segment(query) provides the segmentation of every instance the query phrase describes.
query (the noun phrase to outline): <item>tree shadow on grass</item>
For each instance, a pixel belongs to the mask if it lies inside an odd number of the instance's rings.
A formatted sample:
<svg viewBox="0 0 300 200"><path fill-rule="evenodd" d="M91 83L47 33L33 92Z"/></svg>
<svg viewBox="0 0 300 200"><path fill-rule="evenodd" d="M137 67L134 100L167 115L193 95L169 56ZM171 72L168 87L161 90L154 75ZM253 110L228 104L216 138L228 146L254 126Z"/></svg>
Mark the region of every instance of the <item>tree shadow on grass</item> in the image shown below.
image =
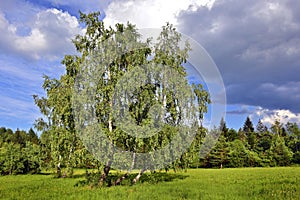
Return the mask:
<svg viewBox="0 0 300 200"><path fill-rule="evenodd" d="M86 177L86 176L85 172L84 174L76 174L71 176L71 178L76 178L74 179L78 178L82 178Z"/></svg>
<svg viewBox="0 0 300 200"><path fill-rule="evenodd" d="M53 173L49 172L39 172L35 174L39 175L43 175L48 176L49 175L53 175Z"/></svg>
<svg viewBox="0 0 300 200"><path fill-rule="evenodd" d="M146 173L142 175L139 181L141 182L139 183L146 183L155 184L161 182L170 182L175 180L178 179L182 180L188 177L188 175L178 174L172 173L160 172L157 172L153 173ZM134 178L137 174L132 174L130 180L133 180Z"/></svg>
<svg viewBox="0 0 300 200"><path fill-rule="evenodd" d="M182 180L190 176L186 175L173 173L160 172L156 172L152 173L148 172L142 175L137 183L138 184L157 184L163 182L170 182L176 180ZM87 185L93 187L98 187L98 181L100 178L101 174L99 173L88 173L83 176L85 176L85 180L78 181L75 185L76 186L85 186ZM104 185L101 186L103 187L107 187L114 186L116 180L124 175L124 174L119 173L115 173L113 174L109 174L109 175L106 180ZM132 181L137 175L137 173L132 173L120 183L120 186L133 186Z"/></svg>

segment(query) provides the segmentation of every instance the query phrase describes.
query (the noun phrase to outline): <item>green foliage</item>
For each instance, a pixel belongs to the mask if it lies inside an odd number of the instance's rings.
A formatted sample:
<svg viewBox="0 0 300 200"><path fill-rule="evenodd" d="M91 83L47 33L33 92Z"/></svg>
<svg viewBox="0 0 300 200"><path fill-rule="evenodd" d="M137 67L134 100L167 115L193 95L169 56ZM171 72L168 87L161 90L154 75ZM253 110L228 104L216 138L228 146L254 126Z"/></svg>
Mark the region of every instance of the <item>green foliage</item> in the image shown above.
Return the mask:
<svg viewBox="0 0 300 200"><path fill-rule="evenodd" d="M1 149L1 161L2 165L1 173L4 174L14 174L21 173L23 170L24 166L21 159L22 159L21 152L21 148L19 144L7 143L5 143Z"/></svg>
<svg viewBox="0 0 300 200"><path fill-rule="evenodd" d="M27 135L27 140L32 143L38 145L39 143L39 139L37 135L32 128L30 128Z"/></svg>
<svg viewBox="0 0 300 200"><path fill-rule="evenodd" d="M283 138L277 135L277 136L274 137L274 140L270 148L269 152L269 156L271 159L273 163L272 164L276 166L286 166L290 165L292 160L293 154L290 150L285 144L285 142Z"/></svg>
<svg viewBox="0 0 300 200"><path fill-rule="evenodd" d="M228 129L225 121L223 117L222 116L220 123L219 130L220 130L222 135L226 137L228 133Z"/></svg>
<svg viewBox="0 0 300 200"><path fill-rule="evenodd" d="M221 136L211 151L204 160L201 160L198 166L209 167L250 167L283 166L288 166L294 163L299 163L299 128L297 124L287 123L286 126L286 132L281 123L276 120L272 126L273 133L269 132L267 128L259 121L257 132L254 132L251 120L247 118L244 125L244 128L237 133L232 129L228 131L223 131L227 129L224 120L221 120L220 127L219 127L222 132Z"/></svg>
<svg viewBox="0 0 300 200"><path fill-rule="evenodd" d="M0 174L4 175L9 174L16 174L37 173L40 171L41 163L42 163L41 159L39 142L38 138L32 129L27 133L18 129L14 133L9 129L5 129L7 128L2 127L0 131ZM35 137L29 137L30 135ZM31 142L33 141L37 144Z"/></svg>
<svg viewBox="0 0 300 200"><path fill-rule="evenodd" d="M207 132L206 128L200 127L197 129L197 133L193 141L190 146L189 150L184 154L185 158L185 160L187 160L189 169L190 168L197 168L201 166L201 162L199 154L201 149L202 144Z"/></svg>
<svg viewBox="0 0 300 200"><path fill-rule="evenodd" d="M224 136L222 135L221 135L215 145L206 158L206 165L210 166L214 168L222 168L227 164L228 160L228 144L227 144Z"/></svg>
<svg viewBox="0 0 300 200"><path fill-rule="evenodd" d="M254 130L253 124L250 118L248 117L247 117L243 127L243 130L246 134L249 133L253 132Z"/></svg>
<svg viewBox="0 0 300 200"><path fill-rule="evenodd" d="M22 150L22 155L23 159L24 167L23 173L39 173L41 169L42 161L41 157L42 159L40 148L40 146L31 142L32 141L27 141L25 146Z"/></svg>
<svg viewBox="0 0 300 200"><path fill-rule="evenodd" d="M261 152L265 152L270 149L272 143L273 135L269 132L265 131L267 132L260 133L258 136L257 146L257 150Z"/></svg>
<svg viewBox="0 0 300 200"><path fill-rule="evenodd" d="M40 170L40 165L41 163L39 153L40 150L38 146L29 142L27 142L25 146L26 147L21 148L20 144L6 143L1 147L0 152L0 164L1 162L0 170L1 174L17 174L34 173L38 173Z"/></svg>
<svg viewBox="0 0 300 200"><path fill-rule="evenodd" d="M272 126L271 125L271 129L270 127L272 133L276 135L278 135L284 137L286 136L286 133L285 128L284 128L282 123L279 122L281 121L276 120Z"/></svg>
<svg viewBox="0 0 300 200"><path fill-rule="evenodd" d="M235 140L231 142L230 142L228 147L229 151L228 156L228 167L243 167L247 166L248 155L248 151L245 146L243 142L239 140Z"/></svg>
<svg viewBox="0 0 300 200"><path fill-rule="evenodd" d="M300 164L300 151L296 151L298 152L294 153L293 158L293 163Z"/></svg>
<svg viewBox="0 0 300 200"><path fill-rule="evenodd" d="M238 139L238 133L235 131L237 130L235 130L231 128L231 129L228 130L224 136L225 136L227 142L231 142L237 139Z"/></svg>
<svg viewBox="0 0 300 200"><path fill-rule="evenodd" d="M257 132L261 134L268 131L267 127L263 124L261 120L259 118L259 120L256 127Z"/></svg>

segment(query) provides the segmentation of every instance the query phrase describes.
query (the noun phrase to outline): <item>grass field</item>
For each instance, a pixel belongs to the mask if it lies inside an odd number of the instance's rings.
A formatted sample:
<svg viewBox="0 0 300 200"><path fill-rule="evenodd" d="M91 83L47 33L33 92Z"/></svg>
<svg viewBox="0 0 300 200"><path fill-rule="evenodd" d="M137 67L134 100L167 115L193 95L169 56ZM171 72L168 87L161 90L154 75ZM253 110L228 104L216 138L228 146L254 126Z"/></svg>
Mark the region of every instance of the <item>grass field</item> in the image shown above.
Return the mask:
<svg viewBox="0 0 300 200"><path fill-rule="evenodd" d="M7 176L0 177L0 199L210 199L214 200L221 199L231 200L236 199L283 199L288 200L293 199L297 200L300 199L300 167L286 167L282 168L256 168L234 169L190 169L188 172L176 173L171 172L165 175L165 180L155 184L151 184L147 182L141 183L134 186L121 186L106 188L91 189L89 186L74 186L85 178L79 175L75 178L56 179L51 175L29 175Z"/></svg>

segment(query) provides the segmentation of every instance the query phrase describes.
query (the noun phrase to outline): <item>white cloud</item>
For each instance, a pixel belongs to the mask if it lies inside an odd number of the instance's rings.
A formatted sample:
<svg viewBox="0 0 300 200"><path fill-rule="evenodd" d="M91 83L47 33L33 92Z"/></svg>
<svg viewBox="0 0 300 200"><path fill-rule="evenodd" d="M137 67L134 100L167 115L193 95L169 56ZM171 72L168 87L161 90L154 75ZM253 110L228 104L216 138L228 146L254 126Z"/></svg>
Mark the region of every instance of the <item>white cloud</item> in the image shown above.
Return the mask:
<svg viewBox="0 0 300 200"><path fill-rule="evenodd" d="M3 49L5 53L9 52L21 54L21 55L35 59L45 58L50 59L54 59L61 58L64 54L73 52L74 50L73 44L71 43L71 39L77 34L81 33L82 31L76 18L68 13L55 9L46 9L48 10L43 10L37 13L33 21L28 22L30 31L27 35L19 35L17 32L18 26L14 24L9 22L5 17L3 13L0 13L0 30L3 36L0 40L0 45Z"/></svg>
<svg viewBox="0 0 300 200"><path fill-rule="evenodd" d="M285 109L281 109L273 110L265 109L261 107L258 107L254 114L253 113L252 117L257 118L257 117L260 118L263 123L269 126L273 124L276 120L282 122L280 123L286 124L287 122L298 123L296 124L300 125L300 113L294 113L289 110Z"/></svg>
<svg viewBox="0 0 300 200"><path fill-rule="evenodd" d="M106 17L104 20L105 24L109 25L113 25L117 23L127 23L127 21L137 25L138 28L159 28L167 22L177 25L178 24L177 17L181 11L195 11L198 7L202 6L206 6L210 8L213 4L215 0L179 0L175 1L171 0L125 0L123 1L115 1L110 4L106 10Z"/></svg>

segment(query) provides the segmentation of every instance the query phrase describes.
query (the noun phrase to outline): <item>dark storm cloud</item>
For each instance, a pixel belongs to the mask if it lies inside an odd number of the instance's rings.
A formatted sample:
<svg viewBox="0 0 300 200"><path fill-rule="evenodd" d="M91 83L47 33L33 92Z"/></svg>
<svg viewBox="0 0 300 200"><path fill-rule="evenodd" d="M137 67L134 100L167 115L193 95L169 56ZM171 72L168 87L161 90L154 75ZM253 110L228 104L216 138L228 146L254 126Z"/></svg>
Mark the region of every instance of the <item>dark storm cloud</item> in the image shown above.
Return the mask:
<svg viewBox="0 0 300 200"><path fill-rule="evenodd" d="M196 12L182 12L179 17L180 21L179 27L182 32L191 36L201 43L210 54L219 68L224 80L227 92L228 104L241 104L258 106L262 106L269 109L289 109L294 112L300 112L300 12L300 3L292 0L284 0L266 1L258 0L252 1L230 0L221 0L216 2L210 11L207 7L200 7Z"/></svg>
<svg viewBox="0 0 300 200"><path fill-rule="evenodd" d="M288 82L284 84L277 85L273 83L256 83L229 85L227 88L227 93L228 101L232 104L239 104L242 102L243 104L250 105L259 106L270 109L287 109L291 110L295 112L300 112L300 82Z"/></svg>
<svg viewBox="0 0 300 200"><path fill-rule="evenodd" d="M251 114L252 112L247 109L239 109L235 110L227 111L226 114L240 115Z"/></svg>

